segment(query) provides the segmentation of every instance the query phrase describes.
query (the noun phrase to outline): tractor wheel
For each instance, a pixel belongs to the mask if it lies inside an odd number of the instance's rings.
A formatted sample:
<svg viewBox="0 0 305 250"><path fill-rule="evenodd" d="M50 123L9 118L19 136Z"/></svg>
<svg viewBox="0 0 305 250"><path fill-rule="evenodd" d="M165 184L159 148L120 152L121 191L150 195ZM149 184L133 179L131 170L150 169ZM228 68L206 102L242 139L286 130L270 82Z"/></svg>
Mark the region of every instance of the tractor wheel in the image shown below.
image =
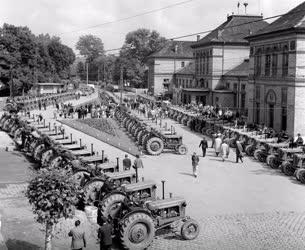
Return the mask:
<svg viewBox="0 0 305 250"><path fill-rule="evenodd" d="M149 141L150 135L148 132L146 133L142 136L141 143L141 144L146 150L146 147L145 147L147 144L148 139Z"/></svg>
<svg viewBox="0 0 305 250"><path fill-rule="evenodd" d="M51 161L50 164L50 168L52 169L56 168L58 169L60 165L63 160L61 156L56 156L58 157L54 157Z"/></svg>
<svg viewBox="0 0 305 250"><path fill-rule="evenodd" d="M269 166L273 169L278 169L279 167L280 162L279 161L277 158L277 157L274 156L274 157L269 158Z"/></svg>
<svg viewBox="0 0 305 250"><path fill-rule="evenodd" d="M305 184L305 168L304 170L299 172L299 179L302 184Z"/></svg>
<svg viewBox="0 0 305 250"><path fill-rule="evenodd" d="M105 198L100 202L101 212L104 217L108 218L108 216L111 216L111 218L116 218L119 211L122 203L126 197L125 195L119 193L115 193L110 195Z"/></svg>
<svg viewBox="0 0 305 250"><path fill-rule="evenodd" d="M191 126L191 124L192 120L188 120L187 123L187 127L190 128Z"/></svg>
<svg viewBox="0 0 305 250"><path fill-rule="evenodd" d="M137 135L136 140L139 144L140 143L142 138L143 133L144 135L144 130L140 130Z"/></svg>
<svg viewBox="0 0 305 250"><path fill-rule="evenodd" d="M269 155L268 155L266 159L266 162L269 167L271 163L271 160L272 162L274 157L275 159L275 155L271 155L273 154Z"/></svg>
<svg viewBox="0 0 305 250"><path fill-rule="evenodd" d="M196 221L192 219L188 219L188 220L184 222L181 228L181 235L183 239L187 240L191 240L195 239L199 235L200 229L199 225Z"/></svg>
<svg viewBox="0 0 305 250"><path fill-rule="evenodd" d="M83 190L84 188L85 203L88 204L92 204L99 199L99 194L100 190L103 186L105 181L104 180L100 178L95 178L97 179L93 179L85 183L84 187Z"/></svg>
<svg viewBox="0 0 305 250"><path fill-rule="evenodd" d="M252 145L248 145L247 147L246 145L245 151L248 156L253 156L254 151L253 150L253 146Z"/></svg>
<svg viewBox="0 0 305 250"><path fill-rule="evenodd" d="M124 249L128 249L139 250L146 249L152 242L154 238L155 234L155 228L154 223L151 217L147 214L143 212L139 212L128 215L124 220L120 228L120 235L119 235L121 243Z"/></svg>
<svg viewBox="0 0 305 250"><path fill-rule="evenodd" d="M183 145L183 144L179 146L178 146L177 150L179 154L184 155L188 152L188 150L186 146L187 145Z"/></svg>
<svg viewBox="0 0 305 250"><path fill-rule="evenodd" d="M152 137L147 141L146 148L147 152L151 155L157 155L161 154L164 148L164 144L162 140L163 139L161 139L157 137Z"/></svg>
<svg viewBox="0 0 305 250"><path fill-rule="evenodd" d="M236 144L235 140L236 142L235 138L231 138L230 140L229 138L229 147L234 148L236 148Z"/></svg>
<svg viewBox="0 0 305 250"><path fill-rule="evenodd" d="M289 176L293 176L293 175L295 171L295 167L294 169L293 165L289 162L286 161L282 163L282 170L285 175Z"/></svg>
<svg viewBox="0 0 305 250"><path fill-rule="evenodd" d="M256 150L255 150L253 155L256 160L259 160L259 154L262 152L260 151L262 150L258 149Z"/></svg>
<svg viewBox="0 0 305 250"><path fill-rule="evenodd" d="M75 171L73 175L70 178L77 184L81 186L85 181L83 180L91 178L90 177L90 172L86 170L78 170L76 171Z"/></svg>
<svg viewBox="0 0 305 250"><path fill-rule="evenodd" d="M299 173L300 173L305 170L301 168L298 168L295 172L294 174L297 180L300 181L300 178L299 175L300 177Z"/></svg>
<svg viewBox="0 0 305 250"><path fill-rule="evenodd" d="M201 125L199 124L198 123L195 127L195 132L200 132Z"/></svg>

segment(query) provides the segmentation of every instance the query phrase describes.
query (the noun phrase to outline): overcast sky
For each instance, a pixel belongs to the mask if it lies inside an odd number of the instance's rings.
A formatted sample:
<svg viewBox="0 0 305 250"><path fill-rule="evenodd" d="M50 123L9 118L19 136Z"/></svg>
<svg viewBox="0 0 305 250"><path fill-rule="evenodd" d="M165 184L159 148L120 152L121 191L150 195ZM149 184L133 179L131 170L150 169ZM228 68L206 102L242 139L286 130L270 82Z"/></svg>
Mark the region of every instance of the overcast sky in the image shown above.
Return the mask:
<svg viewBox="0 0 305 250"><path fill-rule="evenodd" d="M34 34L47 33L60 36L63 43L71 47L75 50L75 45L80 35L87 34L92 34L100 37L104 43L106 49L118 48L123 44L126 33L141 28L154 29L167 38L194 33L214 28L226 20L227 15L233 12L237 15L237 5L238 1L232 0L194 0L187 3L157 12L134 18L127 20L77 32L70 32L77 30L131 16L148 11L160 8L187 0L0 0L0 25L7 23L19 26L28 26ZM247 14L258 14L263 13L264 17L285 13L299 4L304 1L298 0L245 0L241 2L239 13L244 14L244 8L243 3L248 1ZM195 37L191 37L187 40L195 40Z"/></svg>

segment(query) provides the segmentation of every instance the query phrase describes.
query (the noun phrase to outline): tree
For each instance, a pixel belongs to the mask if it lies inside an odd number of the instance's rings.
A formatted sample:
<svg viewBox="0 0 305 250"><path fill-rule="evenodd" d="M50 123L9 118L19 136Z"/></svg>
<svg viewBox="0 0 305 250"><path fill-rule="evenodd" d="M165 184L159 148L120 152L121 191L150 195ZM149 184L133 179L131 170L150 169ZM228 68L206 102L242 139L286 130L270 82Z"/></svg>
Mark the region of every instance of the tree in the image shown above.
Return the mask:
<svg viewBox="0 0 305 250"><path fill-rule="evenodd" d="M82 198L83 193L79 185L76 184L64 169L51 169L47 168L39 171L35 177L30 182L26 191L26 196L29 200L29 202L32 206L33 211L36 216L37 223L45 224L46 229L45 246L45 250L51 250L52 248L51 243L54 226L58 223L61 218L68 218L73 215L74 208L80 198Z"/></svg>
<svg viewBox="0 0 305 250"><path fill-rule="evenodd" d="M76 66L76 73L79 77L80 79L84 80L86 75L85 71L85 67L83 62L81 61L79 61Z"/></svg>
<svg viewBox="0 0 305 250"><path fill-rule="evenodd" d="M146 87L145 61L146 57L152 53L160 49L165 45L166 39L160 35L157 31L151 31L147 29L139 29L128 33L125 38L125 42L120 52L120 56L121 62L126 68L126 75L124 75L124 79L127 79L133 86L138 87Z"/></svg>
<svg viewBox="0 0 305 250"><path fill-rule="evenodd" d="M104 55L104 46L102 40L98 37L97 37L90 34L89 35L85 35L80 37L76 45L76 49L79 50L79 51L81 55L86 57L87 62L91 62L95 59L99 57Z"/></svg>

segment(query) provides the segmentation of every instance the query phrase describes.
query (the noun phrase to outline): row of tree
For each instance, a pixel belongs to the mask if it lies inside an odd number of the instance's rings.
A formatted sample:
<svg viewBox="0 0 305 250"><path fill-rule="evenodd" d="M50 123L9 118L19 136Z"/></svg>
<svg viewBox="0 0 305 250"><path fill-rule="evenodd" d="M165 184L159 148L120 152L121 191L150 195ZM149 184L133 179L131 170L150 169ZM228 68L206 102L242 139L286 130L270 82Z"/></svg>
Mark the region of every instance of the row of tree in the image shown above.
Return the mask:
<svg viewBox="0 0 305 250"><path fill-rule="evenodd" d="M113 82L118 83L121 75L121 69L123 72L123 79L128 82L134 87L147 87L147 71L145 65L145 60L147 56L163 47L167 40L157 32L146 29L138 29L138 30L130 32L126 35L124 44L123 45L119 52L119 56L110 55L106 55L102 40L96 36L90 35L81 36L76 45L76 49L78 50L85 60L78 62L76 72L82 80L85 80L87 75L86 68L86 64L88 64L88 79L96 81L103 80L106 82Z"/></svg>
<svg viewBox="0 0 305 250"><path fill-rule="evenodd" d="M8 24L4 24L0 29L0 83L7 86L13 82L14 90L15 94L19 94L23 91L28 91L33 84L37 82L57 82L63 79L68 79L70 76L70 67L75 59L75 55L72 49L61 43L60 38L56 37L51 37L47 34L43 34L36 36L26 27L18 27Z"/></svg>

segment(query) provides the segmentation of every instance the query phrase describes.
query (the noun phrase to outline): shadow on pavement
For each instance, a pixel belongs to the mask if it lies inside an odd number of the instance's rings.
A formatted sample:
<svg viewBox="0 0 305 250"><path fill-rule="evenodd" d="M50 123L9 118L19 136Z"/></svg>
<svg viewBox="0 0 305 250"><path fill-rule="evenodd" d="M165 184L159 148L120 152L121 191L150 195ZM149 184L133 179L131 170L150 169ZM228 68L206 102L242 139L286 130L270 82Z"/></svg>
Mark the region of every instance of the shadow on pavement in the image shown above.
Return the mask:
<svg viewBox="0 0 305 250"><path fill-rule="evenodd" d="M263 169L260 169L251 171L253 174L258 175L275 175L284 177L283 174L275 169L272 169L268 167L267 169L267 167L263 167Z"/></svg>
<svg viewBox="0 0 305 250"><path fill-rule="evenodd" d="M190 176L194 177L194 175L190 173L183 172L179 172L179 174L183 175Z"/></svg>
<svg viewBox="0 0 305 250"><path fill-rule="evenodd" d="M14 239L9 239L6 241L6 245L8 249L9 250L41 250L42 248L38 246L28 242L20 240Z"/></svg>

